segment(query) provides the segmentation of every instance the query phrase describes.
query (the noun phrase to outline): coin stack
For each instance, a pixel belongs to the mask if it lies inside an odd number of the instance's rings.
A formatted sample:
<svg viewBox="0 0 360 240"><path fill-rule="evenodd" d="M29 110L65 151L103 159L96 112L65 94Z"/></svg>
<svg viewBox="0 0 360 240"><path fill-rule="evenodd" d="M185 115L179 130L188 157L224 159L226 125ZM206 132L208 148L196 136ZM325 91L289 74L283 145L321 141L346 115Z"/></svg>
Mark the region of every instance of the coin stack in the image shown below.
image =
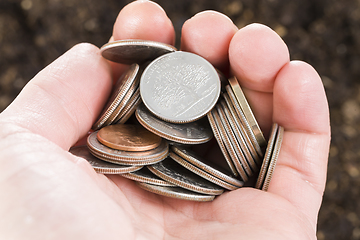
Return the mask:
<svg viewBox="0 0 360 240"><path fill-rule="evenodd" d="M141 40L123 40L105 44L101 49L102 56L111 61L130 65L129 69L119 78L108 101L99 119L93 126L94 132L89 135L86 146L72 147L70 152L87 160L99 174L119 174L136 182L138 186L151 192L170 197L196 201L210 201L227 190L231 191L240 188L252 177L258 175L256 188L267 190L278 156L284 130L274 123L270 136L269 142L267 143L236 78L227 79L218 71L205 59L195 54L179 51L172 46L157 42ZM202 146L211 140L214 135L223 156L223 164L215 163L197 153ZM136 118L130 124L128 120L134 114ZM265 157L262 151L266 148ZM227 84L221 85L226 80Z"/></svg>

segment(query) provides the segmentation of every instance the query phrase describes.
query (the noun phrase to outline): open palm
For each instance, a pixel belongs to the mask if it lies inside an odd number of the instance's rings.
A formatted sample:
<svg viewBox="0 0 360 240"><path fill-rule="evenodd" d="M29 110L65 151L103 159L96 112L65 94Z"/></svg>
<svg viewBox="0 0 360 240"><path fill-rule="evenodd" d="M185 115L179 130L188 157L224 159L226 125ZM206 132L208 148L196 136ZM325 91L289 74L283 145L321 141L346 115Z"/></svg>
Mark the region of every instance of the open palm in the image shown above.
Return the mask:
<svg viewBox="0 0 360 240"><path fill-rule="evenodd" d="M271 29L259 24L253 24L239 30L227 17L219 13L208 11L194 16L183 25L181 44L182 50L197 53L205 58L218 68L237 76L264 132L268 132L272 122L277 122L285 128L284 138L277 165L268 192L245 188L225 193L209 203L199 203L162 197L142 190L131 181L116 175L106 176L96 173L86 161L68 153L68 149L86 134L96 119L110 92L113 77L119 76L124 66L108 62L101 57L98 48L89 44L78 44L34 77L10 106L0 116L0 239L7 239L315 239L317 218L325 183L327 159L330 137L329 116L326 98L321 80L314 69L304 62L290 60L286 45ZM135 1L121 11L115 24L112 40L139 38L173 44L175 39L173 26L163 10L157 5L149 1Z"/></svg>

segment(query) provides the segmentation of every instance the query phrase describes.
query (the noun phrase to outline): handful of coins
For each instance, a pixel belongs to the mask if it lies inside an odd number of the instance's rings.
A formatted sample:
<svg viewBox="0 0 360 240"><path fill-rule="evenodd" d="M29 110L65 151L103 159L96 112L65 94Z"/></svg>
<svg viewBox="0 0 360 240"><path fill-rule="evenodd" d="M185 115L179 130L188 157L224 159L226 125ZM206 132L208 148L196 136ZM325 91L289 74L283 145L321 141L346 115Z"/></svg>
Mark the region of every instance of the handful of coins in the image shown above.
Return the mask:
<svg viewBox="0 0 360 240"><path fill-rule="evenodd" d="M141 40L122 40L105 44L101 49L102 56L111 61L130 65L129 69L119 78L107 103L99 119L93 126L94 132L88 136L87 145L70 148L71 153L84 158L92 165L96 172L106 174L119 174L136 182L138 186L151 192L170 197L196 201L210 201L227 190L231 191L242 187L251 178L258 177L254 187L267 191L281 146L284 129L273 123L269 141L266 141L236 78L227 79L206 60L195 54L179 51L172 46L157 42ZM201 156L201 149L212 142L218 146L222 154L216 161Z"/></svg>

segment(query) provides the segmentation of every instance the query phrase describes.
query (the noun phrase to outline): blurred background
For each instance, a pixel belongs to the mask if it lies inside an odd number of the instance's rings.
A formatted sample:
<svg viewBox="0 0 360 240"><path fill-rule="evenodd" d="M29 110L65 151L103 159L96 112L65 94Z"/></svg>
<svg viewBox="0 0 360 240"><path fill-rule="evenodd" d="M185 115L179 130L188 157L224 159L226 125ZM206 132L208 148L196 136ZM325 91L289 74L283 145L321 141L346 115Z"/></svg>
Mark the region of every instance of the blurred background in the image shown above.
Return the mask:
<svg viewBox="0 0 360 240"><path fill-rule="evenodd" d="M332 130L332 142L329 159L327 184L322 207L319 214L318 239L360 239L360 160L359 134L360 128L360 85L359 81L360 69L360 1L356 0L298 0L179 0L175 1L159 0L157 2L164 8L172 21L176 30L178 45L182 25L184 21L200 11L212 9L224 13L230 17L239 28L254 22L266 24L276 31L288 45L292 60L303 60L313 65L319 73L324 83L330 107ZM100 47L107 42L112 33L112 26L120 9L131 1L125 0L109 0L105 1L81 0L0 0L0 111L6 108L27 82L39 71L75 44L82 42L90 42Z"/></svg>

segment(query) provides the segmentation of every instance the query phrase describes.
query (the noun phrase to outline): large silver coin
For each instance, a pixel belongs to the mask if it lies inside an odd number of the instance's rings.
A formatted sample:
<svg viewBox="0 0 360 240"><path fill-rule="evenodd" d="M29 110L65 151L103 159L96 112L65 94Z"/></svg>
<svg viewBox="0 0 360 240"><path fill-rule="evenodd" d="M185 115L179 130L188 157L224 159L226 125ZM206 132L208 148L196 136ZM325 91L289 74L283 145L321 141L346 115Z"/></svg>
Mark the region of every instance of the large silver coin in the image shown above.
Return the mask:
<svg viewBox="0 0 360 240"><path fill-rule="evenodd" d="M122 40L111 42L106 44L101 47L100 51L103 57L111 61L125 64L142 63L152 60L162 55L167 53L176 51L177 49L170 45L158 42L146 40L132 39L127 40Z"/></svg>
<svg viewBox="0 0 360 240"><path fill-rule="evenodd" d="M217 165L198 156L193 152L183 146L173 145L171 148L172 151L187 161L205 171L210 174L231 184L237 187L242 187L244 184L244 182L237 179L233 177L231 172Z"/></svg>
<svg viewBox="0 0 360 240"><path fill-rule="evenodd" d="M211 195L206 195L190 191L180 187L172 187L160 186L144 183L137 182L137 185L143 189L147 190L147 191L155 193L163 196L180 199L184 200L197 201L205 202L206 201L211 201L216 197Z"/></svg>
<svg viewBox="0 0 360 240"><path fill-rule="evenodd" d="M76 146L78 147L73 147L68 151L71 153L76 156L81 157L88 161L97 173L108 174L124 174L136 171L142 168L142 166L128 166L115 164L100 160L91 154L87 146Z"/></svg>
<svg viewBox="0 0 360 240"><path fill-rule="evenodd" d="M151 62L143 72L140 83L140 90L142 99L147 108L159 118L169 122L180 123L192 122L206 115L214 106L219 98L221 85L218 73L212 65L203 58L192 53L178 51L172 53L166 54Z"/></svg>
<svg viewBox="0 0 360 240"><path fill-rule="evenodd" d="M224 189L202 178L194 173L183 167L179 164L171 159L172 158L168 158L164 160L153 165L147 166L149 170L159 177L180 187L193 191L200 193L212 195L219 195L223 193Z"/></svg>
<svg viewBox="0 0 360 240"><path fill-rule="evenodd" d="M197 144L204 143L208 141L212 138L213 134L209 124L205 119L201 119L194 122L188 123L180 124L165 122L159 119L152 114L150 112L144 105L145 104L140 104L136 111L135 115L139 122L146 128L150 131L162 137L171 141L186 144Z"/></svg>
<svg viewBox="0 0 360 240"><path fill-rule="evenodd" d="M100 143L97 139L97 131L89 135L87 140L87 144L91 153L97 157L101 159L109 162L121 164L126 165L145 165L154 163L162 160L167 157L169 151L169 147L167 141L163 139L159 146L154 149L145 151L135 152L125 151L113 149L106 146Z"/></svg>

